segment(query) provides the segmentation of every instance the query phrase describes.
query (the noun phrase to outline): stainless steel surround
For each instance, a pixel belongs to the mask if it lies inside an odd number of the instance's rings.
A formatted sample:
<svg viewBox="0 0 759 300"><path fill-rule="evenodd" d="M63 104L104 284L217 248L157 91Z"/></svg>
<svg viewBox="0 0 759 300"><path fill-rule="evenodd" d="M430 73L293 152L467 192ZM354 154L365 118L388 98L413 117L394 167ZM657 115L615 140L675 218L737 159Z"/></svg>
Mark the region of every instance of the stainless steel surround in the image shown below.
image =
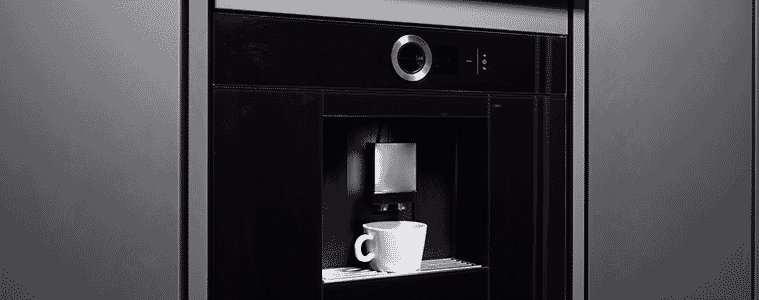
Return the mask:
<svg viewBox="0 0 759 300"><path fill-rule="evenodd" d="M340 0L309 1L299 0L261 1L236 0L216 0L216 8L279 13L297 14L330 17L338 17L371 20L441 25L504 30L536 32L558 34L567 34L568 14L566 10L532 7L519 5L457 0L420 0L416 1L394 0L368 0L362 1Z"/></svg>

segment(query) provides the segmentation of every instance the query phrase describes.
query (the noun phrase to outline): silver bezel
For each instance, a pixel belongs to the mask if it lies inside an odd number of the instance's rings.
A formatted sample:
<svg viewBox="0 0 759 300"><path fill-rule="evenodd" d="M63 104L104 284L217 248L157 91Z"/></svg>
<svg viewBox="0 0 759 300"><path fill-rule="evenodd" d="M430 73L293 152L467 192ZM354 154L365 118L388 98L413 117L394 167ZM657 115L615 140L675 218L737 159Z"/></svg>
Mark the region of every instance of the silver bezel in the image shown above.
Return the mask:
<svg viewBox="0 0 759 300"><path fill-rule="evenodd" d="M402 79L409 81L418 81L424 78L430 71L432 63L432 54L429 45L419 36L409 34L401 37L394 43L391 53L391 59L394 70ZM407 73L399 66L398 57L399 51L401 47L410 43L414 43L421 47L424 52L425 58L425 62L421 69L414 73Z"/></svg>

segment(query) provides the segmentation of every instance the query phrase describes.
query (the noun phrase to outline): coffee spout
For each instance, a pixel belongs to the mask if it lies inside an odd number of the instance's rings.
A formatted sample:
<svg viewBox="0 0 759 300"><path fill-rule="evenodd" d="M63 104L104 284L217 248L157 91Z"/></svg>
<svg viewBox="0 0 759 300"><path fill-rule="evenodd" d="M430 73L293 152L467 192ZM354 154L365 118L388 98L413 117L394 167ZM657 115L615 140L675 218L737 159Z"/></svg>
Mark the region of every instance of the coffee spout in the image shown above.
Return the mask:
<svg viewBox="0 0 759 300"><path fill-rule="evenodd" d="M394 205L391 204L381 204L377 207L377 211L385 212L390 211L405 211L407 206L403 204L405 203L398 203ZM392 209L393 205L396 209Z"/></svg>

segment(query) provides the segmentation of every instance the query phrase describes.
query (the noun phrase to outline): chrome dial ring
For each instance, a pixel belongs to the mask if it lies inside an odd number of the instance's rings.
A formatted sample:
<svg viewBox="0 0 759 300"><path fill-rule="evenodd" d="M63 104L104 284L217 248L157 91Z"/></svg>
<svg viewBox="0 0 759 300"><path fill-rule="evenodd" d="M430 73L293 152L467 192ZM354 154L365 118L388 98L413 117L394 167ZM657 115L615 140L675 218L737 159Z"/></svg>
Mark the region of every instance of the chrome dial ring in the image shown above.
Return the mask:
<svg viewBox="0 0 759 300"><path fill-rule="evenodd" d="M391 59L394 70L399 76L405 80L414 82L423 79L430 71L432 63L432 54L429 45L419 36L409 34L401 37L394 43L391 53ZM399 56L401 49L405 46L416 46L422 49L424 56L424 63L419 70L409 73L401 67L399 60Z"/></svg>

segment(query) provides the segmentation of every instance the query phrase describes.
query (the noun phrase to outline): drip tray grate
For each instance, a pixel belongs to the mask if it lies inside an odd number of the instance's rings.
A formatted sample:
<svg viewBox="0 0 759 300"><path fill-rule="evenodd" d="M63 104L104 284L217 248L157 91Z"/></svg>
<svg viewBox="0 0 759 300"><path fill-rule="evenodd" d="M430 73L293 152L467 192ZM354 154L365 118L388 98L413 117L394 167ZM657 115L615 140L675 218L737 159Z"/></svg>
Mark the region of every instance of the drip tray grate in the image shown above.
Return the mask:
<svg viewBox="0 0 759 300"><path fill-rule="evenodd" d="M380 278L404 276L429 273L451 271L481 267L481 266L453 258L444 258L442 259L422 260L420 270L408 273L396 273L382 272L369 269L364 269L349 267L322 269L322 275L323 283L329 283L353 281Z"/></svg>

